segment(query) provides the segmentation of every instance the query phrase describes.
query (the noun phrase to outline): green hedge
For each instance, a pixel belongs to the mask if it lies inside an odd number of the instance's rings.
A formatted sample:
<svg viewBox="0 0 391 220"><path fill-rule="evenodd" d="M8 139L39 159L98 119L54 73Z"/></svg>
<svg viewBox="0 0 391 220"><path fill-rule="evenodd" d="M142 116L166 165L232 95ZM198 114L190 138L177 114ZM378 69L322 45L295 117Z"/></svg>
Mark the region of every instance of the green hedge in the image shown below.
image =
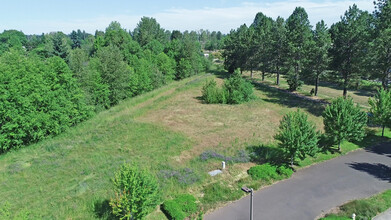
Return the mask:
<svg viewBox="0 0 391 220"><path fill-rule="evenodd" d="M293 172L290 168L283 166L279 166L279 167L265 163L267 164L257 165L252 167L248 170L248 174L255 180L264 180L266 181L274 179L278 179L289 178L293 173Z"/></svg>
<svg viewBox="0 0 391 220"><path fill-rule="evenodd" d="M198 209L198 206L196 202L196 198L193 196L189 194L183 194L172 200L168 200L163 203L162 207L164 211L169 218L169 219L178 220L182 220L196 213Z"/></svg>

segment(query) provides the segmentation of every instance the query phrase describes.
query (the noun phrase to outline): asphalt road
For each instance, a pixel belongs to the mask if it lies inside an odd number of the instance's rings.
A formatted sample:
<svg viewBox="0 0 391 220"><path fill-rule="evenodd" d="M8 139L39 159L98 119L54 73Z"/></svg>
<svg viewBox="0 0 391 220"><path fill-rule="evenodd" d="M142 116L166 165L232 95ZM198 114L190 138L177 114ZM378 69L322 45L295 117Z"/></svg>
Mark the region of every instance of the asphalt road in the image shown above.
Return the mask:
<svg viewBox="0 0 391 220"><path fill-rule="evenodd" d="M356 151L348 154L298 171L291 178L260 190L254 193L254 219L265 220L312 220L323 213L350 200L371 196L372 195L391 188L391 143L384 143L369 149ZM209 220L249 220L249 196L248 196L206 215L204 219Z"/></svg>

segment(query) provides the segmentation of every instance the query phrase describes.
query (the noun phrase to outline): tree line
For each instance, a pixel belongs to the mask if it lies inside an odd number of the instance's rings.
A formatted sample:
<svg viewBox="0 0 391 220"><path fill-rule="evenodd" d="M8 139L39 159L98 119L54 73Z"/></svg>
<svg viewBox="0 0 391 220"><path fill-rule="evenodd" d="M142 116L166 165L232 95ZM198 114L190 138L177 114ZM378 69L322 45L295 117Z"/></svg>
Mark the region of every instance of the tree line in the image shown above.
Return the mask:
<svg viewBox="0 0 391 220"><path fill-rule="evenodd" d="M56 32L39 35L25 35L22 31L6 30L0 34L0 153L15 148L41 140L50 135L55 135L101 111L117 104L122 100L156 89L174 80L179 80L199 73L210 67L211 60L203 57L202 48L217 49L221 48L224 36L220 32L198 31L169 31L161 28L159 23L153 18L143 17L134 30L130 31L124 30L118 22L112 22L104 31L96 31L94 35L79 30L73 31L68 35L61 32Z"/></svg>
<svg viewBox="0 0 391 220"><path fill-rule="evenodd" d="M391 4L389 0L375 0L375 9L373 13L361 10L355 5L351 6L344 14L339 21L328 28L322 19L313 27L311 26L305 9L298 6L285 21L281 16L274 20L260 12L256 16L252 24L248 27L244 24L235 30L231 30L225 40L224 50L225 66L228 71L232 72L237 68L251 72L251 77L254 70L261 71L263 81L266 74L276 74L276 85L280 84L280 74L286 75L290 90L296 90L302 85L303 80L314 85L314 92L317 96L319 81L321 79L332 82L339 82L343 87L343 94L346 98L348 87L358 87L361 79L377 80L381 82L384 89L388 88L390 80L391 64Z"/></svg>

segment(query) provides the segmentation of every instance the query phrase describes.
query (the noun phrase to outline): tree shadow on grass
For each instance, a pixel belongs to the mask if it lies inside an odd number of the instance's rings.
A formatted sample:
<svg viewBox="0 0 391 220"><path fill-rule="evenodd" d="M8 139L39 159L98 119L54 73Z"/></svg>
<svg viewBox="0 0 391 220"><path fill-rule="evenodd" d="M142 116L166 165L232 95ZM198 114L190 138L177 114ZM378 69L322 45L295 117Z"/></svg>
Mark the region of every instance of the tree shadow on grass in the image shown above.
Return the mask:
<svg viewBox="0 0 391 220"><path fill-rule="evenodd" d="M112 214L112 209L109 203L110 202L107 198L106 200L100 200L95 202L94 205L94 212L96 217L100 219L109 220L119 219Z"/></svg>
<svg viewBox="0 0 391 220"><path fill-rule="evenodd" d="M375 177L380 180L391 182L391 167L388 166L380 163L376 163L372 164L363 162L365 163L348 163L349 167L350 167L359 171L365 172Z"/></svg>
<svg viewBox="0 0 391 220"><path fill-rule="evenodd" d="M264 101L268 102L282 105L286 106L290 108L301 108L306 110L312 114L316 116L321 116L321 115L325 108L325 104L324 101L312 99L307 97L291 93L285 90L276 88L260 83L252 81L255 88L263 92L267 95L267 98L263 99Z"/></svg>
<svg viewBox="0 0 391 220"><path fill-rule="evenodd" d="M281 148L276 147L274 146L260 145L258 146L248 146L246 150L251 153L250 154L250 161L259 164L268 163L274 165L280 165L287 164L284 157L284 154Z"/></svg>

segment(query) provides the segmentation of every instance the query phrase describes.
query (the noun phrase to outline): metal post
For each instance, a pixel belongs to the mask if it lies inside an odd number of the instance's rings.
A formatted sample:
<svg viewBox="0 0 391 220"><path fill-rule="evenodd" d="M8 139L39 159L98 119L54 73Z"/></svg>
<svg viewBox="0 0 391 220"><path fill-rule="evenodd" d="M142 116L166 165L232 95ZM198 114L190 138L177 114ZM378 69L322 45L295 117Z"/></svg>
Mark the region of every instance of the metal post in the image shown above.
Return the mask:
<svg viewBox="0 0 391 220"><path fill-rule="evenodd" d="M251 193L250 208L250 220L253 220L253 190L251 187Z"/></svg>

